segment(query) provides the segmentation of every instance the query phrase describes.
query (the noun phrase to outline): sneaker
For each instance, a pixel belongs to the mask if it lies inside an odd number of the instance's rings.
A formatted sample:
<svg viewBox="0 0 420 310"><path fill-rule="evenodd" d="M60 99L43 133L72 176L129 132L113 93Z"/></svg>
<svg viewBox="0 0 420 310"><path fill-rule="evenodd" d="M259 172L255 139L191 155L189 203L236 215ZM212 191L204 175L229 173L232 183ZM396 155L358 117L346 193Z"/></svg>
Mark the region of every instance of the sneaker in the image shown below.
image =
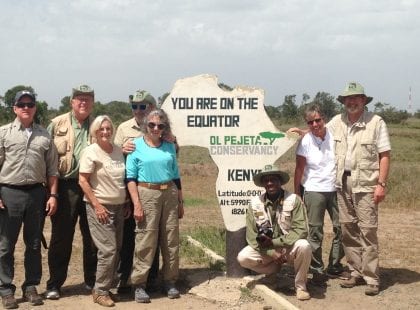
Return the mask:
<svg viewBox="0 0 420 310"><path fill-rule="evenodd" d="M50 289L46 289L48 290L45 292L45 298L51 300L58 300L60 297L60 291L58 289L54 288Z"/></svg>
<svg viewBox="0 0 420 310"><path fill-rule="evenodd" d="M365 282L362 277L357 277L351 276L350 278L345 280L341 281L340 286L343 288L353 288L354 286L361 285L365 284Z"/></svg>
<svg viewBox="0 0 420 310"><path fill-rule="evenodd" d="M38 293L35 287L29 287L31 288L26 288L26 289L23 293L23 299L27 301L32 305L34 306L43 305L43 300L41 296Z"/></svg>
<svg viewBox="0 0 420 310"><path fill-rule="evenodd" d="M379 286L377 285L370 285L372 284L368 285L365 291L365 294L369 296L374 296L379 294Z"/></svg>
<svg viewBox="0 0 420 310"><path fill-rule="evenodd" d="M298 288L297 288L296 292L296 296L298 300L302 301L307 300L309 300L311 297L308 291Z"/></svg>
<svg viewBox="0 0 420 310"><path fill-rule="evenodd" d="M169 298L171 299L180 298L180 293L178 289L176 288L174 284L170 283L166 283L163 288L164 293L166 293L168 297Z"/></svg>
<svg viewBox="0 0 420 310"><path fill-rule="evenodd" d="M149 295L148 295L143 287L140 286L135 289L135 301L138 303L150 303L150 299Z"/></svg>
<svg viewBox="0 0 420 310"><path fill-rule="evenodd" d="M94 303L97 303L102 306L107 307L112 307L116 304L114 302L109 295L100 295L93 291L92 294L93 299Z"/></svg>
<svg viewBox="0 0 420 310"><path fill-rule="evenodd" d="M2 304L4 309L14 309L18 308L18 305L16 299L15 299L13 294L8 294L10 295L2 296Z"/></svg>

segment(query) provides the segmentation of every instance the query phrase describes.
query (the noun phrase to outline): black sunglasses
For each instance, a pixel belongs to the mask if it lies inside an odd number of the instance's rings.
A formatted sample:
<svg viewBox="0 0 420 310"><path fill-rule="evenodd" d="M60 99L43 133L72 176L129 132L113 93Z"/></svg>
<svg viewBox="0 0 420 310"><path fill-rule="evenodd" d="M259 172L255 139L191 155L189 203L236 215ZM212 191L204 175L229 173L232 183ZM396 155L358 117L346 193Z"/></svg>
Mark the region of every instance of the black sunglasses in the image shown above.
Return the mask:
<svg viewBox="0 0 420 310"><path fill-rule="evenodd" d="M318 118L313 120L307 121L308 126L309 125L313 125L313 123L316 123L314 122L319 123L322 121L322 118Z"/></svg>
<svg viewBox="0 0 420 310"><path fill-rule="evenodd" d="M146 110L146 109L148 105L146 104L131 104L131 105L132 110L136 110L139 109L143 111Z"/></svg>
<svg viewBox="0 0 420 310"><path fill-rule="evenodd" d="M156 126L159 130L163 130L166 126L167 125L160 123L162 124L157 124L153 122L149 122L147 125L149 128L154 129Z"/></svg>
<svg viewBox="0 0 420 310"><path fill-rule="evenodd" d="M34 108L36 104L34 103L36 102L17 102L15 105L16 107L21 108L27 107L28 108Z"/></svg>

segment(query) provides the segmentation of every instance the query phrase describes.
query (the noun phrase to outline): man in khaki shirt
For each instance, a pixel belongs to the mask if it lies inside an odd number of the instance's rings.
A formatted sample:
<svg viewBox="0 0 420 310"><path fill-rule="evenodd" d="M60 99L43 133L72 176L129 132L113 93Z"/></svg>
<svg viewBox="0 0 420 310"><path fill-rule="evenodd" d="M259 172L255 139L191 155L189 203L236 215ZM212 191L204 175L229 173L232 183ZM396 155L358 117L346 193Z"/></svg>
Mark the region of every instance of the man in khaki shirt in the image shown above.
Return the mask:
<svg viewBox="0 0 420 310"><path fill-rule="evenodd" d="M14 272L14 249L23 223L24 229L23 239L26 246L24 263L25 269L25 280L22 286L24 300L28 301L34 306L43 304L42 298L37 292L36 287L39 283L42 275L41 258L41 237L45 214L51 216L55 214L57 207L57 166L58 160L56 150L48 131L33 122L36 111L35 95L27 90L22 90L16 94L13 108L16 118L13 122L0 127L0 294L2 298L2 304L5 309L11 309L19 307L13 295L17 287L13 284ZM49 194L48 196L44 184L48 184Z"/></svg>
<svg viewBox="0 0 420 310"><path fill-rule="evenodd" d="M144 118L148 113L156 108L156 100L151 94L144 90L139 90L129 97L130 102L134 117L120 124L117 129L114 139L114 143L123 149L124 156L134 151L134 145L133 140L144 135L140 128L140 125ZM135 235L134 231L136 226L132 215L124 221L124 225L123 242L120 254L120 265L118 271L120 275L120 281L118 289L118 293L127 293L131 291L131 287L127 283L132 269L135 240ZM149 285L157 279L159 267L159 249L158 247L152 267L149 274ZM132 210L132 204L130 201L130 206Z"/></svg>

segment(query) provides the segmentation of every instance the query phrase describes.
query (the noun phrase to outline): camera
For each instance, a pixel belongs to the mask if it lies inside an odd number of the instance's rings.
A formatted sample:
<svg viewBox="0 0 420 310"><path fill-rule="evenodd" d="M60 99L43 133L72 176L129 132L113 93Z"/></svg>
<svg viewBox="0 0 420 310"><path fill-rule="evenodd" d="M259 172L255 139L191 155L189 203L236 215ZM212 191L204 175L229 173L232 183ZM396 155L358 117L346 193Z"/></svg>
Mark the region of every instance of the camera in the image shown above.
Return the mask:
<svg viewBox="0 0 420 310"><path fill-rule="evenodd" d="M256 238L257 242L263 242L265 239L265 237L273 238L273 229L269 221L266 221L259 225L257 225L257 236Z"/></svg>

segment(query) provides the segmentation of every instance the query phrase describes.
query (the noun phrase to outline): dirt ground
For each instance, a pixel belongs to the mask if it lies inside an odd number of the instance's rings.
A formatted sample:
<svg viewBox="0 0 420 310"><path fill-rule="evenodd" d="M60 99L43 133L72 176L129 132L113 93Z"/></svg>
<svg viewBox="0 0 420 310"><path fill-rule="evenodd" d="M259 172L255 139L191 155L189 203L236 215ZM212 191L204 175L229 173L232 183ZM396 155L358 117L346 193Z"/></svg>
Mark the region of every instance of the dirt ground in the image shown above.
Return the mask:
<svg viewBox="0 0 420 310"><path fill-rule="evenodd" d="M290 289L293 284L293 279L283 272L281 277L275 278L275 284L270 287L300 309L322 310L329 309L367 309L371 310L382 309L420 309L420 264L418 258L420 254L420 211L393 210L390 206L379 211L379 227L381 290L379 296L369 297L364 294L364 286L347 289L339 288L339 280L329 280L326 287L323 288L307 285L313 299L303 302L297 301ZM146 305L134 303L132 296L122 296L115 308L135 309L280 309L279 305L273 304L255 295L257 290L248 289L243 279L230 279L200 266L189 265L181 258L181 278L180 282L181 298L176 300L170 300L161 293L151 294L152 302ZM214 194L214 187L208 185L214 183L217 173L215 166L203 164L189 168L183 165L183 177L184 197L194 197L204 201L202 206L186 207L185 217L181 224L181 231L197 225L209 225L221 227L223 225L219 208L210 197ZM77 232L75 238L68 279L62 289L63 297L57 301L46 300L42 309L104 309L93 303L89 292L84 287L83 282L81 258L81 235ZM22 283L23 273L23 243L20 239L17 245L15 258L16 272L14 284L19 288ZM43 277L38 292L45 292L45 284L48 277L47 252L44 248L42 252L44 267ZM324 260L332 237L330 221L326 219L325 227ZM45 229L45 236L49 241L50 222L47 218ZM31 309L27 302L20 301L19 309ZM18 288L15 297L20 298L21 292Z"/></svg>

